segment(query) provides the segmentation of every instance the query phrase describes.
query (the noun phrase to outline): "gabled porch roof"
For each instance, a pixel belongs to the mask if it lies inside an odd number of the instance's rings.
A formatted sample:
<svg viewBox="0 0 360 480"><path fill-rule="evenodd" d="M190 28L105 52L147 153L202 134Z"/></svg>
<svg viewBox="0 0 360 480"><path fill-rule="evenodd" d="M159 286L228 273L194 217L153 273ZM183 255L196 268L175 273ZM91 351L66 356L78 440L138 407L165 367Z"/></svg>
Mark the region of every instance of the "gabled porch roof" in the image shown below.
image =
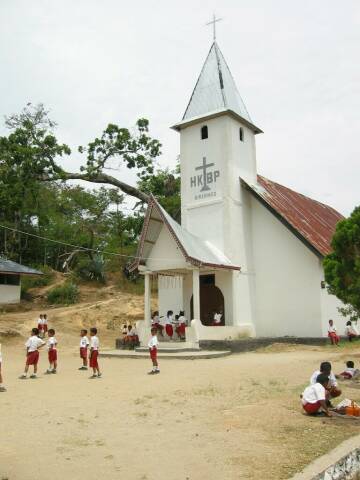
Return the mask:
<svg viewBox="0 0 360 480"><path fill-rule="evenodd" d="M216 247L211 243L196 236L187 231L172 218L161 206L153 196L151 196L146 214L135 260L129 268L132 271L139 267L140 264L144 264L149 257L152 249L156 242L163 226L165 226L176 243L187 263L199 267L203 266L207 267L240 270L240 266L233 265L229 259Z"/></svg>

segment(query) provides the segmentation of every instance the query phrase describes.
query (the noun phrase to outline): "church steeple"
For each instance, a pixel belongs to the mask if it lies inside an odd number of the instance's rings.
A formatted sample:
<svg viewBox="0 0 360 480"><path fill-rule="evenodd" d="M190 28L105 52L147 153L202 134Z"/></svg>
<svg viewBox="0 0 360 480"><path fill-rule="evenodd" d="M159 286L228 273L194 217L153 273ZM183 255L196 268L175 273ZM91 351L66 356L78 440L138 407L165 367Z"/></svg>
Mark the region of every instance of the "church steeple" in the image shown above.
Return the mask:
<svg viewBox="0 0 360 480"><path fill-rule="evenodd" d="M181 122L173 127L177 129L181 129L182 125L197 119L224 112L233 113L242 120L256 133L261 133L261 130L253 124L252 120L239 93L232 75L221 51L216 41L214 41L207 56Z"/></svg>

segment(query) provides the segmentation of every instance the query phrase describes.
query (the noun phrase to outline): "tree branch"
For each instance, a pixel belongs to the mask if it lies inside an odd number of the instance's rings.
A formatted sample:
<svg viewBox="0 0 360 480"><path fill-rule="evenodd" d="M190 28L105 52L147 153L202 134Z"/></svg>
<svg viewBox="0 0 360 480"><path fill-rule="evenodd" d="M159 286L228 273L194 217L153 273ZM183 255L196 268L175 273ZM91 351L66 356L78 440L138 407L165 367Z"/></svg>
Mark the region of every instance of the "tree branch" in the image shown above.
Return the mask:
<svg viewBox="0 0 360 480"><path fill-rule="evenodd" d="M93 183L109 184L114 186L118 188L125 193L136 198L137 198L143 202L148 203L149 201L149 196L135 187L129 185L119 180L112 176L108 175L104 173L98 173L90 176L89 174L85 173L74 173L62 171L58 178L44 176L40 178L43 181L52 181L60 179L65 180L69 180L73 179L77 180L81 180Z"/></svg>

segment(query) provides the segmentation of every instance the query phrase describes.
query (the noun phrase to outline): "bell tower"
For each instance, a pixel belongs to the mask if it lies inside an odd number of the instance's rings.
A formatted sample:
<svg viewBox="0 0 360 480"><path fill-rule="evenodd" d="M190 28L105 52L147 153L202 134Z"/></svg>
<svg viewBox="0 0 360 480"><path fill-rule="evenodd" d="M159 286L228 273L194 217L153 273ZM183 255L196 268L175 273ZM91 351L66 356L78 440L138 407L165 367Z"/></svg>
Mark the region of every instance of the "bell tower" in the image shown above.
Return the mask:
<svg viewBox="0 0 360 480"><path fill-rule="evenodd" d="M233 77L216 41L214 40L200 74L181 122L172 127L180 133L181 191L182 226L190 232L207 240L218 248L233 262L243 267L248 264L248 248L246 248L247 237L250 233L247 229L247 224L250 219L244 209L246 201L240 182L242 178L248 182L255 183L257 178L255 140L255 135L262 132L253 123L236 87Z"/></svg>

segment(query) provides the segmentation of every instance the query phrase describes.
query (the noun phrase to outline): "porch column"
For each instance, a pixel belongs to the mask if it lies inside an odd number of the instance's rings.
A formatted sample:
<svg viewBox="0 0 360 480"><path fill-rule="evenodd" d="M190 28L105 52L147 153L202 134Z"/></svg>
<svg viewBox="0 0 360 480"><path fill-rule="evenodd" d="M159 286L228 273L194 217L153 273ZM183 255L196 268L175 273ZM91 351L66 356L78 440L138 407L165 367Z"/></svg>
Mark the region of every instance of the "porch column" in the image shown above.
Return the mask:
<svg viewBox="0 0 360 480"><path fill-rule="evenodd" d="M151 323L151 297L150 276L150 272L145 272L144 277L144 287L145 285L144 294L144 314L145 326L150 327Z"/></svg>
<svg viewBox="0 0 360 480"><path fill-rule="evenodd" d="M200 292L199 273L199 269L197 269L192 271L193 279L193 309L194 319L200 320Z"/></svg>

